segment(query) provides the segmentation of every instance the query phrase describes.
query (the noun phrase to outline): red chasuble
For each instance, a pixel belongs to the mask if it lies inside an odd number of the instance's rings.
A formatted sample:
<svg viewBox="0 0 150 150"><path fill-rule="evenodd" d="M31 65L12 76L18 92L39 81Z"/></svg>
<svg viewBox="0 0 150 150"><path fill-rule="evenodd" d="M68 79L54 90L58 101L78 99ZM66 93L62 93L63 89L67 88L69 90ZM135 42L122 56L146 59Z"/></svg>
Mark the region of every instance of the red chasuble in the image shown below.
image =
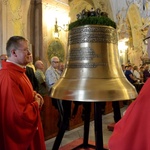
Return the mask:
<svg viewBox="0 0 150 150"><path fill-rule="evenodd" d="M3 64L3 68L0 72L0 150L46 150L45 145L42 127L40 117L37 101L36 103L33 98L34 94L31 83L30 82L25 74L25 69L21 68L18 66L14 64L8 62L4 62Z"/></svg>
<svg viewBox="0 0 150 150"><path fill-rule="evenodd" d="M116 124L112 135L109 140L109 146L110 150L150 150L150 79L147 80L147 81L140 92L136 100L132 103L130 105L127 110L125 114L120 121Z"/></svg>

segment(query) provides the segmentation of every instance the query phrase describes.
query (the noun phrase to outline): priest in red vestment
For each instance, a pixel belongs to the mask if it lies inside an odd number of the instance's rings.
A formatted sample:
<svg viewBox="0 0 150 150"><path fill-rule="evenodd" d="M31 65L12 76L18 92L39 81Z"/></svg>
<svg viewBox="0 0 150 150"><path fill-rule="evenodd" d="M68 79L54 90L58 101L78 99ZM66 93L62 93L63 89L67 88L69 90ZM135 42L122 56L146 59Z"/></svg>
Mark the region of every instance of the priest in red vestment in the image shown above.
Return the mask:
<svg viewBox="0 0 150 150"><path fill-rule="evenodd" d="M124 116L122 118L115 126L112 135L109 140L109 150L150 150L150 78L149 78L144 85L141 90L136 100L130 104L130 105L127 109ZM148 53L150 58L150 31L149 29L147 37L143 40L145 41L146 39L148 42Z"/></svg>
<svg viewBox="0 0 150 150"><path fill-rule="evenodd" d="M3 66L0 72L0 150L46 150L45 145L42 127L40 118L40 114L39 112L40 108L43 104L43 100L40 94L34 92L31 84L29 80L25 74L25 67L29 60L30 52L28 48L28 43L26 39L20 36L12 36L8 41L6 47L8 59L6 62L3 62Z"/></svg>

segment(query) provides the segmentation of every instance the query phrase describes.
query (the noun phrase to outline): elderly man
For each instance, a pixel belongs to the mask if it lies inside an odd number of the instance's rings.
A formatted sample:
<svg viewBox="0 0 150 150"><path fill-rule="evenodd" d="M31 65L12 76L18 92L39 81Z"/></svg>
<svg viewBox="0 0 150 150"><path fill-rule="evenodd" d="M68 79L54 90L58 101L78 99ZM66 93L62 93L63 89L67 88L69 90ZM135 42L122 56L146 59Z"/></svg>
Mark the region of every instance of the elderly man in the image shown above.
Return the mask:
<svg viewBox="0 0 150 150"><path fill-rule="evenodd" d="M39 85L39 93L43 96L49 95L48 94L48 90L46 84L44 70L44 65L42 61L41 60L37 60L35 63L35 69L36 69L35 73L35 77L37 78Z"/></svg>
<svg viewBox="0 0 150 150"><path fill-rule="evenodd" d="M45 145L42 127L39 112L43 104L43 99L41 95L36 93L33 89L31 84L29 80L25 74L25 67L29 60L30 52L28 48L29 47L28 42L24 37L18 36L12 36L7 42L6 48L7 52L8 60L5 62L3 62L3 67L0 71L0 109L0 150L46 150Z"/></svg>
<svg viewBox="0 0 150 150"><path fill-rule="evenodd" d="M69 124L69 120L71 112L71 102L67 101L51 98L52 99L52 103L59 112L60 114L60 118L58 123L58 127L61 127L62 121L62 119L65 123L65 127L63 127L67 129ZM60 73L58 69L59 65L59 58L56 56L55 56L51 58L51 66L47 69L45 75L46 73L46 83L48 87L49 95L51 90L51 89L54 84L58 81L60 77Z"/></svg>
<svg viewBox="0 0 150 150"><path fill-rule="evenodd" d="M46 116L50 114L47 113L47 109L49 109L50 103L50 98L48 94L48 89L46 85L44 70L44 65L42 61L41 60L37 60L35 63L35 69L36 69L35 73L35 77L37 78L39 86L38 85L39 89L39 94L41 94L44 100L44 104L41 110L41 114L40 112L41 115L42 123L44 131L44 135L47 135L47 130L45 130L50 128L50 124L47 122L46 117Z"/></svg>
<svg viewBox="0 0 150 150"><path fill-rule="evenodd" d="M51 64L49 68L47 69L45 74L46 78L46 83L48 87L49 92L50 91L52 86L53 86L53 84L57 82L57 81L60 77L59 70L58 72L59 62L59 58L56 56L55 56L51 58Z"/></svg>
<svg viewBox="0 0 150 150"><path fill-rule="evenodd" d="M109 149L112 150L150 150L150 135L149 131L150 123L150 94L149 90L150 84L150 78L149 78L144 85L141 90L136 100L130 104L130 105L126 111L125 115L122 118L115 126L113 133L109 140ZM144 41L147 40L148 42L148 54L150 58L150 28L147 35L147 38L144 39Z"/></svg>
<svg viewBox="0 0 150 150"><path fill-rule="evenodd" d="M46 79L46 83L48 88L49 95L51 90L51 89L54 84L59 80L60 76L58 69L59 65L59 58L56 56L55 56L51 58L51 63L50 67L46 70L45 75ZM58 101L57 99L53 99L52 97L52 104L56 107L54 108L58 109Z"/></svg>

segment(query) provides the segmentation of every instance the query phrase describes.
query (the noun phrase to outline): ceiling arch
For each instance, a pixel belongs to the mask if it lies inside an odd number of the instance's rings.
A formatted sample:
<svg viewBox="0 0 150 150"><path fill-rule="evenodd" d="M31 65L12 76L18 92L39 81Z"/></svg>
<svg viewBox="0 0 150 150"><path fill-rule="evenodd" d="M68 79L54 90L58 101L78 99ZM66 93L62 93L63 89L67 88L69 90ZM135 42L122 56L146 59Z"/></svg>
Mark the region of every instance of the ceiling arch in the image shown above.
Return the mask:
<svg viewBox="0 0 150 150"><path fill-rule="evenodd" d="M70 14L71 22L75 21L76 19L76 15L82 11L82 10L86 8L87 9L89 10L93 7L95 6L91 3L87 2L87 0L85 2L85 0L73 0L69 3L70 7ZM88 1L92 1L90 0L88 0Z"/></svg>
<svg viewBox="0 0 150 150"><path fill-rule="evenodd" d="M93 0L81 0L84 1L92 5L93 5ZM68 0L69 2L69 3L75 0Z"/></svg>
<svg viewBox="0 0 150 150"><path fill-rule="evenodd" d="M76 15L82 11L82 10L86 8L86 9L90 10L92 8L100 8L101 10L102 11L107 12L109 16L109 19L110 17L113 21L113 15L111 7L110 2L109 0L69 0L70 11L70 15L71 21L72 22L76 20Z"/></svg>

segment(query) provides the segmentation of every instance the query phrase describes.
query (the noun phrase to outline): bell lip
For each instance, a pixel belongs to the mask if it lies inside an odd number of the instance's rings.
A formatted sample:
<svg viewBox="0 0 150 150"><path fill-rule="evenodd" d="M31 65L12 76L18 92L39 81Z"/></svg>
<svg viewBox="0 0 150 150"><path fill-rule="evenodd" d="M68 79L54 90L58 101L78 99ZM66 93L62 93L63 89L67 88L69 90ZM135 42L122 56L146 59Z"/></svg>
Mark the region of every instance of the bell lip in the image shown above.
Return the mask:
<svg viewBox="0 0 150 150"><path fill-rule="evenodd" d="M64 94L63 96L63 94L59 94L55 93L55 90L52 90L52 93L54 93L49 96L52 98L54 98L64 100L72 101L87 102L102 102L111 101L109 102L114 101L123 101L134 100L136 99L138 95L136 91L131 92L131 94L133 96L129 96L130 94L129 94L124 97L120 98L115 98L117 97L113 98L112 97L102 98L100 96L99 100L98 98L93 98L95 97L91 98L89 98L91 97L82 99L78 98L80 96L78 96L79 94L76 95L71 97L69 94L69 96Z"/></svg>
<svg viewBox="0 0 150 150"><path fill-rule="evenodd" d="M116 85L119 87L112 89L114 87L109 88L109 85L103 88L103 87L101 88L97 87L98 89L92 86L93 88L88 89L84 88L89 86L86 83L82 89L75 86L71 83L72 86L70 86L66 85L66 87L59 86L61 85L65 85L65 82L67 83L67 81L66 81L62 83L61 84L61 79L60 82L56 83L52 88L50 97L63 100L77 101L86 102L96 102L113 101L119 101L134 100L137 98L138 94L134 86L127 82L126 85L121 88L120 85ZM118 93L120 94L117 94Z"/></svg>
<svg viewBox="0 0 150 150"><path fill-rule="evenodd" d="M71 101L84 102L107 102L120 101L125 101L134 100L138 97L137 96L134 98L124 99L120 99L116 100L118 99L112 100L114 99L108 100L99 100L89 99L83 100L69 99L62 99L62 97L57 97L53 96L55 97L51 96L49 97L62 100Z"/></svg>

